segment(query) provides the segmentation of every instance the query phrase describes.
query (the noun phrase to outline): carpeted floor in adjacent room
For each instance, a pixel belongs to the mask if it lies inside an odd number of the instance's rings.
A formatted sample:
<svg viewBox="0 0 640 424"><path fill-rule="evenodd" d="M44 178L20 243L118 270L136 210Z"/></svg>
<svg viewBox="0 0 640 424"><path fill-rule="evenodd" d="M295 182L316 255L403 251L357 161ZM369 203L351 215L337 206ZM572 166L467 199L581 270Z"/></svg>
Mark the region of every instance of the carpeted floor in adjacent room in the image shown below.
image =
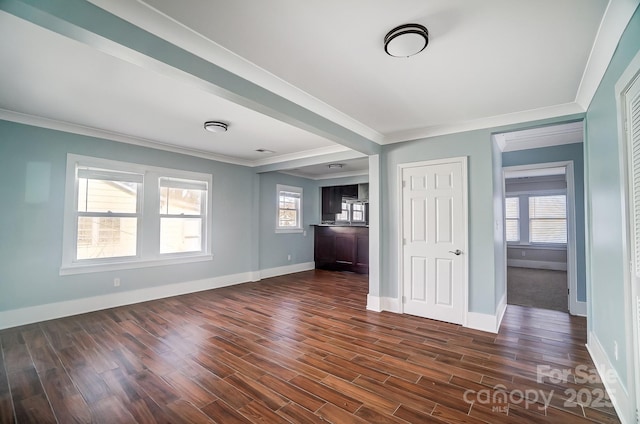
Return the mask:
<svg viewBox="0 0 640 424"><path fill-rule="evenodd" d="M515 305L529 306L538 308L555 310L564 312L568 312L567 285L567 271L562 271L548 270L513 267L508 267L507 272L507 303Z"/></svg>

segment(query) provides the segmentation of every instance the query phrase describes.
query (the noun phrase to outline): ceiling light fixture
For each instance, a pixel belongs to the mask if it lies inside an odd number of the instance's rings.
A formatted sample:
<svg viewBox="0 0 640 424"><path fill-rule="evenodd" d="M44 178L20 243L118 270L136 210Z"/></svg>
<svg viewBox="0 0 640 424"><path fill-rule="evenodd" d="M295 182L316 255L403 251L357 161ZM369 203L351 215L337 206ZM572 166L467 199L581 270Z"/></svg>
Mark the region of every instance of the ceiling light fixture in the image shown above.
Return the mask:
<svg viewBox="0 0 640 424"><path fill-rule="evenodd" d="M228 124L222 122L216 121L208 121L204 123L204 129L210 132L218 133L225 132L226 132L228 128Z"/></svg>
<svg viewBox="0 0 640 424"><path fill-rule="evenodd" d="M326 166L330 169L339 169L343 168L344 165L339 163L331 163L333 164L329 164Z"/></svg>
<svg viewBox="0 0 640 424"><path fill-rule="evenodd" d="M384 38L384 47L387 54L394 57L409 57L415 55L425 49L429 41L429 34L427 28L419 24L412 23L401 25L391 30Z"/></svg>
<svg viewBox="0 0 640 424"><path fill-rule="evenodd" d="M261 153L275 153L274 151L262 148L258 148L260 149L256 149L255 151Z"/></svg>

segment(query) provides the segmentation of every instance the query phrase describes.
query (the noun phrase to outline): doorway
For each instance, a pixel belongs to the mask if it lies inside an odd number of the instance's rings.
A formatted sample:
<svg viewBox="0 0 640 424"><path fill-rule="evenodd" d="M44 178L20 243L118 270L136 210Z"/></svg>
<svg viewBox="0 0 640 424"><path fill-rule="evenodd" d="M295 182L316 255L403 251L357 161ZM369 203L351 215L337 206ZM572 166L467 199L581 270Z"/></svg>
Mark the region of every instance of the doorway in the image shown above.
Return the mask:
<svg viewBox="0 0 640 424"><path fill-rule="evenodd" d="M507 303L578 314L577 307L577 299L575 207L573 172L573 161L506 167L503 170L505 217L505 225L507 293Z"/></svg>

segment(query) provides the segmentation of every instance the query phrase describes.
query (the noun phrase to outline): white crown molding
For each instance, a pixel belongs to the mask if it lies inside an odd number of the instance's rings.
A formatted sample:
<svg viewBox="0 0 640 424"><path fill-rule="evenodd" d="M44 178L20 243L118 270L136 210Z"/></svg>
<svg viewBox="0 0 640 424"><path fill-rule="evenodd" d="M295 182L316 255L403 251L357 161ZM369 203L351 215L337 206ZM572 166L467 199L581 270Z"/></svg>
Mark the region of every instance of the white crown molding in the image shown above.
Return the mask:
<svg viewBox="0 0 640 424"><path fill-rule="evenodd" d="M0 109L0 119L43 128L70 133L103 139L145 147L198 157L217 161L250 167L253 166L251 161L242 160L222 155L218 155L195 149L191 149L174 146L147 139L136 137L114 132L51 119L45 118L4 109Z"/></svg>
<svg viewBox="0 0 640 424"><path fill-rule="evenodd" d="M597 34L578 89L575 102L586 110L589 106L614 54L620 39L629 22L640 2L640 0L610 0L609 4L602 20Z"/></svg>
<svg viewBox="0 0 640 424"><path fill-rule="evenodd" d="M305 159L314 157L350 151L353 151L348 147L336 144L336 145L307 150L288 154L284 154L267 158L252 161L250 166L254 167L275 164L295 160Z"/></svg>
<svg viewBox="0 0 640 424"><path fill-rule="evenodd" d="M97 138L182 154L227 163L254 168L268 164L274 164L292 160L307 159L332 154L352 151L348 147L337 145L314 149L252 161L239 159L223 155L219 155L209 152L170 145L151 140L81 125L12 111L0 108L0 119L32 126Z"/></svg>
<svg viewBox="0 0 640 424"><path fill-rule="evenodd" d="M585 113L585 109L576 103L572 102L564 104L531 110L518 112L453 124L447 125L439 125L405 131L396 132L387 136L383 144L389 144L433 137L482 129L493 128L509 125L519 124L527 122L535 121Z"/></svg>
<svg viewBox="0 0 640 424"><path fill-rule="evenodd" d="M325 180L337 178L342 178L364 176L368 176L369 174L368 170L364 170L332 174L320 175L310 175L302 172L298 172L290 170L282 170L281 173L297 177L305 178L317 181L321 180Z"/></svg>
<svg viewBox="0 0 640 424"><path fill-rule="evenodd" d="M382 134L333 107L229 50L171 18L141 0L136 1L120 0L88 0L89 2L106 11L127 21L136 26L233 73L307 109L372 141L381 144L385 138Z"/></svg>

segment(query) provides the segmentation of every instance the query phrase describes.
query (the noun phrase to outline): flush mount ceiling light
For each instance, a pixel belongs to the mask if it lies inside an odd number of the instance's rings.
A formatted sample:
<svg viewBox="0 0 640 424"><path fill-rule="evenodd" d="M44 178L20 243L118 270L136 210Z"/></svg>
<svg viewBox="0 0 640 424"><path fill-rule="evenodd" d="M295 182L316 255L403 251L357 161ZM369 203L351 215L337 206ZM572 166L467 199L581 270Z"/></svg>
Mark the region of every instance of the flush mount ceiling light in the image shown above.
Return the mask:
<svg viewBox="0 0 640 424"><path fill-rule="evenodd" d="M339 163L332 163L334 164L329 164L326 166L330 169L338 169L343 168L344 165Z"/></svg>
<svg viewBox="0 0 640 424"><path fill-rule="evenodd" d="M419 24L412 23L401 25L391 30L384 38L384 47L387 54L394 57L410 57L424 50L428 44L429 40L429 34L427 28Z"/></svg>
<svg viewBox="0 0 640 424"><path fill-rule="evenodd" d="M204 123L204 129L210 132L218 133L225 132L226 132L228 128L228 124L222 122L216 121L208 121Z"/></svg>

